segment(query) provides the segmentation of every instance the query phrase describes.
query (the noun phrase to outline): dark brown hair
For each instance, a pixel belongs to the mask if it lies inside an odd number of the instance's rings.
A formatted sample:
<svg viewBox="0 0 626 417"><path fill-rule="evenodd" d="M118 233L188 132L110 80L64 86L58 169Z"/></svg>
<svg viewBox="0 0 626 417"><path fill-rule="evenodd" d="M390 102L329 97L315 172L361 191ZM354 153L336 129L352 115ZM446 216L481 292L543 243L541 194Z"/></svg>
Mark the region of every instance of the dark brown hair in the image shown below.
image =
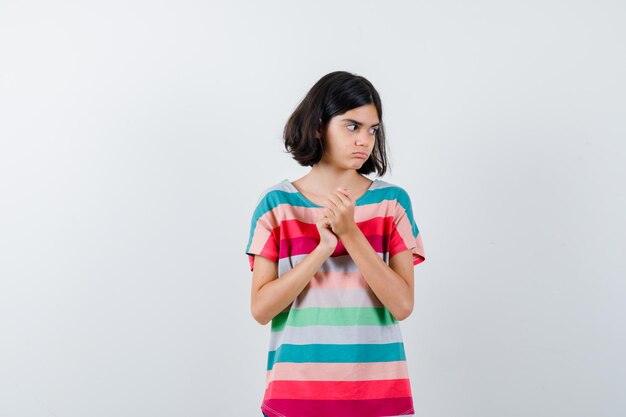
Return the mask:
<svg viewBox="0 0 626 417"><path fill-rule="evenodd" d="M324 134L329 121L335 116L366 104L373 104L377 109L380 125L376 131L374 147L370 156L366 161L357 171L361 174L368 174L376 171L382 177L390 167L387 160L384 127L382 116L382 104L378 93L374 87L366 78L344 71L336 71L323 76L309 91L289 118L285 126L283 134L284 145L287 151L301 166L312 166L321 160L324 150L325 136L317 140L316 135L318 130Z"/></svg>

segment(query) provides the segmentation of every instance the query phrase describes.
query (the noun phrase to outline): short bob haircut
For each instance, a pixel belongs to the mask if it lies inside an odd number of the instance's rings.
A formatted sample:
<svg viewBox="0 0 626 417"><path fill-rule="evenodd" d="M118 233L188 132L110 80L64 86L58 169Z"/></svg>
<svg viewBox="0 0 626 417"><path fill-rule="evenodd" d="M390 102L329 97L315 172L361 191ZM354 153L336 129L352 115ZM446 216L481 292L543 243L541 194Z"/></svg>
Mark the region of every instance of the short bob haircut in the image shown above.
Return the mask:
<svg viewBox="0 0 626 417"><path fill-rule="evenodd" d="M324 149L324 136L320 139L316 138L318 129L324 135L328 123L334 116L343 114L352 109L368 104L374 104L377 110L380 124L375 135L375 143L371 155L357 171L361 174L368 174L376 171L379 176L383 176L389 167L387 159L384 128L382 117L382 104L378 93L374 87L366 78L344 71L335 71L323 76L309 91L289 118L285 126L283 134L284 145L286 149L301 166L312 166L321 160Z"/></svg>

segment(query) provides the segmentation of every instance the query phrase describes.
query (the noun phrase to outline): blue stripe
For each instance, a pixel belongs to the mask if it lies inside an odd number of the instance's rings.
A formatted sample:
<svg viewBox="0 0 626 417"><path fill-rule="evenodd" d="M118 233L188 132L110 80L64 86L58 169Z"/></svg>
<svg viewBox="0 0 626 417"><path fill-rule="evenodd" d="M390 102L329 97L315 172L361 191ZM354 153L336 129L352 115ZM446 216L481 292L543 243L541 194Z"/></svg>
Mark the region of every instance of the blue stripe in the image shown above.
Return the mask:
<svg viewBox="0 0 626 417"><path fill-rule="evenodd" d="M283 344L276 350L269 351L268 355L267 370L272 370L274 363L281 362L294 362L298 363L313 362L351 363L374 362L382 362L406 360L403 342L395 342L397 343L379 344L309 344L303 345Z"/></svg>

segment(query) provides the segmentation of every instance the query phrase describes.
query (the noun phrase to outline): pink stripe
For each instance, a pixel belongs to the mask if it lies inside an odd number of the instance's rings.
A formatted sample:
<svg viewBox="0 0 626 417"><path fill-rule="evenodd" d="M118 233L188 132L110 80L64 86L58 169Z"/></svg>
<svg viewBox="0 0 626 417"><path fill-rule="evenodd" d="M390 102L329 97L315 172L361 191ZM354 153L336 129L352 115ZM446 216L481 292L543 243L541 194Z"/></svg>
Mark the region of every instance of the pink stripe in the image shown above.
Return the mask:
<svg viewBox="0 0 626 417"><path fill-rule="evenodd" d="M258 223L254 232L252 241L249 250L249 252L257 254L262 252L265 247L266 247L268 242L273 242L274 246L277 244L272 239L273 231L267 229L265 224Z"/></svg>
<svg viewBox="0 0 626 417"><path fill-rule="evenodd" d="M407 249L411 249L413 256L413 264L417 265L425 260L424 253L423 243L421 238L421 234L418 233L417 237L414 237L412 233L412 227L408 217L405 213L399 220L391 234L390 238L389 249L390 257Z"/></svg>
<svg viewBox="0 0 626 417"><path fill-rule="evenodd" d="M354 211L355 217L355 222L361 222L379 217L383 214L387 217L396 216L403 210L399 205L396 200L383 200L383 201L376 203L366 205L356 206Z"/></svg>
<svg viewBox="0 0 626 417"><path fill-rule="evenodd" d="M337 289L360 288L369 288L369 285L361 272L350 272L329 271L325 272L316 272L311 280L307 285L311 288L326 289Z"/></svg>
<svg viewBox="0 0 626 417"><path fill-rule="evenodd" d="M271 417L284 417L288 416L307 417L364 417L397 416L414 414L413 403L412 397L403 397L383 399L359 400L280 400L280 399L264 401L261 407L262 411Z"/></svg>
<svg viewBox="0 0 626 417"><path fill-rule="evenodd" d="M277 246L279 241L279 237L278 235L280 228L270 210L258 219L253 235L248 252L263 255L273 260L277 260L279 255ZM249 256L250 260L251 269L253 268L254 258Z"/></svg>
<svg viewBox="0 0 626 417"><path fill-rule="evenodd" d="M325 209L316 207L312 207L292 206L288 204L280 204L272 209L275 218L285 221L295 219L311 224L315 225L320 214ZM389 216L399 215L403 210L395 200L384 200L377 203L357 206L354 208L355 222L360 222L371 219L380 216L382 212Z"/></svg>
<svg viewBox="0 0 626 417"><path fill-rule="evenodd" d="M425 254L422 240L421 235L421 233L418 233L416 240L416 244L417 244L416 248L413 249L413 261L414 265L416 265L424 261L425 259Z"/></svg>
<svg viewBox="0 0 626 417"><path fill-rule="evenodd" d="M377 308L384 307L383 303L381 302L371 288L354 288L350 289L342 288L340 294L336 294L340 291L335 291L327 289L312 288L307 285L305 288L292 303L291 309L298 309L314 307L325 308L365 307L373 307Z"/></svg>
<svg viewBox="0 0 626 417"><path fill-rule="evenodd" d="M273 369L266 372L266 385L275 380L329 380L340 381L396 379L409 378L406 361L393 361L389 362L349 363L302 363L280 362L273 365Z"/></svg>

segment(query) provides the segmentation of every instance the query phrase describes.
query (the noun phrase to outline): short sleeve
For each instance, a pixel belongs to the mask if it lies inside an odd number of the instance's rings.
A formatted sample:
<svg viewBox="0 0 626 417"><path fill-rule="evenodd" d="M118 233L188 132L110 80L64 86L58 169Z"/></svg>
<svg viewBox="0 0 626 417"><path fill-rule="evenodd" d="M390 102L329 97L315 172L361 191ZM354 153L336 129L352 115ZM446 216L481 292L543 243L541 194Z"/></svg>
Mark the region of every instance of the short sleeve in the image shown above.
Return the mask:
<svg viewBox="0 0 626 417"><path fill-rule="evenodd" d="M271 201L271 196L265 194L260 196L252 216L250 226L250 233L245 252L248 256L251 271L253 271L254 265L254 255L261 255L277 263L279 256L279 237L278 226Z"/></svg>
<svg viewBox="0 0 626 417"><path fill-rule="evenodd" d="M413 257L413 265L419 264L425 260L425 254L421 235L414 219L411 201L410 197L406 191L399 187L399 192L396 198L396 203L393 224L390 236L389 249L389 258L400 252L407 250L411 250Z"/></svg>

